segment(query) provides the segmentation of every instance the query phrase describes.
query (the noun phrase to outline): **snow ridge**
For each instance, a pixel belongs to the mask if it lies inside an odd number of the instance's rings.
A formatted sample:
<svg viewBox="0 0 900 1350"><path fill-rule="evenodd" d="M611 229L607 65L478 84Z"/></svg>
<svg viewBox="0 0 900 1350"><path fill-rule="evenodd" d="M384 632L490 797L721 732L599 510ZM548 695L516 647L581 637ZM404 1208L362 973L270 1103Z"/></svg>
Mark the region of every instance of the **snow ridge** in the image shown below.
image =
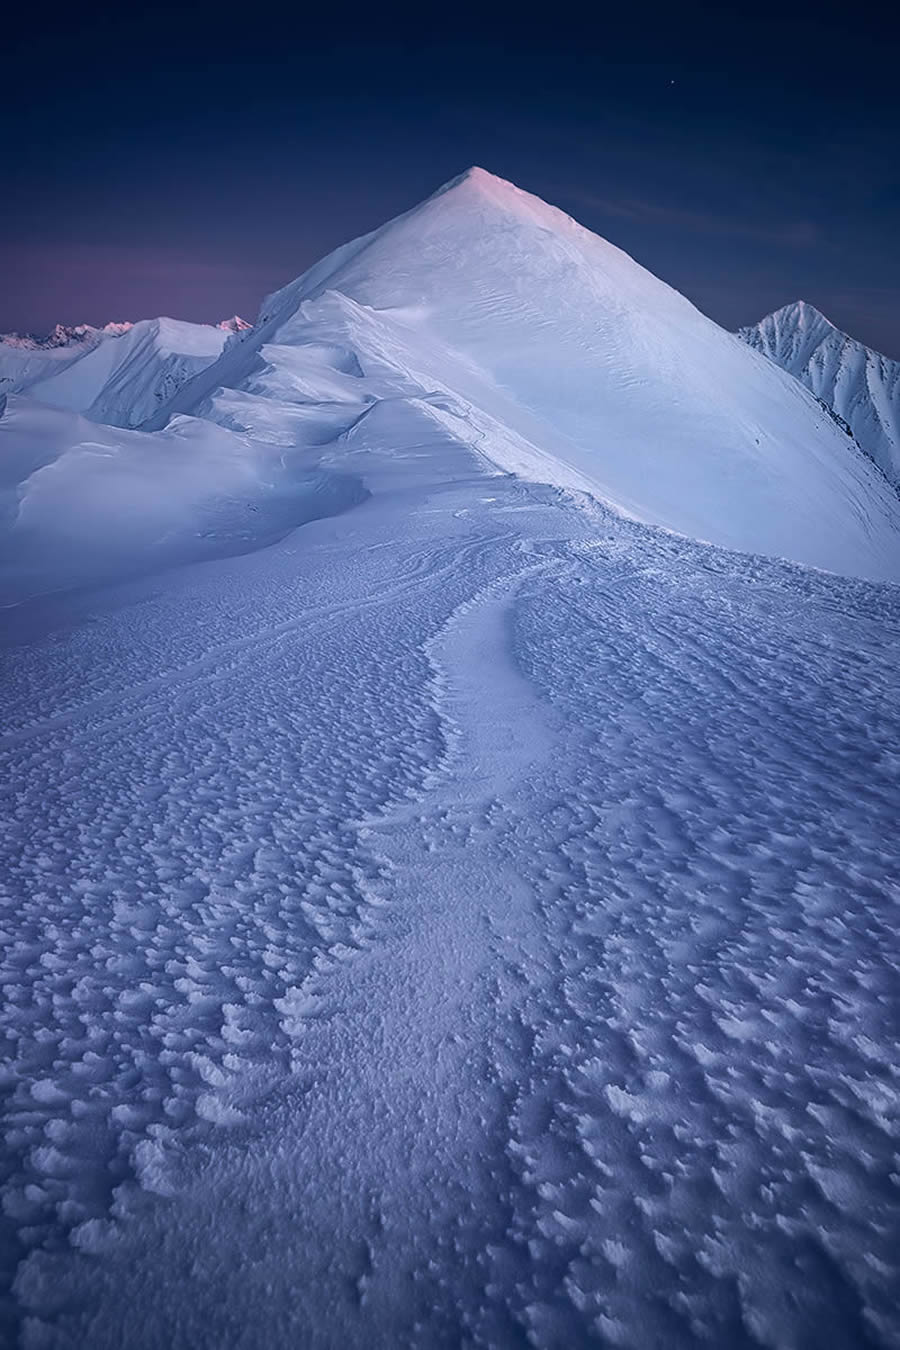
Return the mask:
<svg viewBox="0 0 900 1350"><path fill-rule="evenodd" d="M28 334L21 335L17 333L0 334L0 345L24 350L43 351L80 344L95 343L108 336L120 336L133 325L129 322L111 322L99 327L86 324L71 326L58 324L44 337Z"/></svg>
<svg viewBox="0 0 900 1350"><path fill-rule="evenodd" d="M253 326L236 315L213 326L161 318L137 322L110 323L99 329L90 325L57 326L44 338L11 334L0 336L0 392L17 393L29 390L30 396L56 407L68 408L110 425L137 427L161 404L169 400L181 385L221 354L228 338L248 332Z"/></svg>
<svg viewBox="0 0 900 1350"><path fill-rule="evenodd" d="M166 318L138 321L113 341L100 341L60 372L30 385L29 396L50 406L70 409L113 426L136 428L197 372L216 359L235 330L183 322Z"/></svg>
<svg viewBox="0 0 900 1350"><path fill-rule="evenodd" d="M299 372L325 340L352 354L362 373L378 375L377 397L443 392L470 425L482 428L480 451L501 469L594 494L632 517L727 546L793 558L831 570L900 579L900 524L895 497L873 466L799 383L698 312L692 304L621 251L553 207L480 169L472 169L385 226L343 246L264 302L256 327L183 388L146 425L160 428L171 414L207 412L226 389L230 406L264 387L291 405L315 401Z"/></svg>

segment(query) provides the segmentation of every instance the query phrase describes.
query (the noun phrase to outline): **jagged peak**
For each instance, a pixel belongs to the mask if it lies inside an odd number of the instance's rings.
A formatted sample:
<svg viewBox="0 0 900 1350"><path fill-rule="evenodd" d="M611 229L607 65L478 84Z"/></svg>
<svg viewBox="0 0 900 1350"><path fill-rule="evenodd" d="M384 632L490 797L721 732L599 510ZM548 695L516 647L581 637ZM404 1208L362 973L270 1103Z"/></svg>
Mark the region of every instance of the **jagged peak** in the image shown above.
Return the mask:
<svg viewBox="0 0 900 1350"><path fill-rule="evenodd" d="M10 333L0 334L0 342L7 346L36 351L56 349L69 346L91 346L108 337L119 337L134 326L131 322L110 322L100 328L89 324L69 325L58 323L45 335Z"/></svg>
<svg viewBox="0 0 900 1350"><path fill-rule="evenodd" d="M826 315L810 302L800 299L788 303L771 312L755 323L741 328L738 332L743 336L766 332L788 330L799 333L816 333L823 337L831 333L837 333L854 341L831 321Z"/></svg>
<svg viewBox="0 0 900 1350"><path fill-rule="evenodd" d="M837 327L819 309L810 302L802 299L798 299L784 305L770 315L769 319L788 319L802 326L810 326L824 323L833 328Z"/></svg>
<svg viewBox="0 0 900 1350"><path fill-rule="evenodd" d="M245 320L240 316L236 314L220 321L215 325L218 329L232 333L237 333L247 331L253 328L253 324Z"/></svg>

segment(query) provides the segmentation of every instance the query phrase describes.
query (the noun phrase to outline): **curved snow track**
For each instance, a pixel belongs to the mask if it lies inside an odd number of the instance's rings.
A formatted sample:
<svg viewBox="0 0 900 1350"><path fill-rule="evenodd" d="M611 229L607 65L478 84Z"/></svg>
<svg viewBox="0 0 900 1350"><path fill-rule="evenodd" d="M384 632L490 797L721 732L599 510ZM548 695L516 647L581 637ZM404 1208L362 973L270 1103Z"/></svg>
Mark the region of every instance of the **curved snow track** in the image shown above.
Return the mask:
<svg viewBox="0 0 900 1350"><path fill-rule="evenodd" d="M0 1336L29 1350L504 1350L900 1348L900 1210L897 962L900 589L702 544L614 515L575 493L588 482L653 521L870 575L897 576L895 496L807 395L610 247L518 190L476 171L387 229L341 251L274 298L253 334L179 392L172 406L193 413L162 434L77 430L90 451L38 491L29 544L12 528L6 558L18 596L55 591L5 611L19 632L3 642L0 749L4 1090ZM10 467L70 438L72 419L16 406ZM88 579L139 573L143 579L76 593L78 555L97 547ZM289 488L316 481L314 520ZM531 486L497 466L558 482ZM14 474L6 516L21 515Z"/></svg>
<svg viewBox="0 0 900 1350"><path fill-rule="evenodd" d="M895 1156L900 1100L891 1067L897 1029L893 931L900 598L895 590L721 552L566 504L558 493L476 473L460 450L442 482L409 457L390 494L251 556L200 566L124 591L73 634L8 653L16 701L42 712L0 744L13 826L5 836L19 936L4 949L5 1022L17 1073L7 1123L13 1315L27 1347L512 1346L897 1345Z"/></svg>

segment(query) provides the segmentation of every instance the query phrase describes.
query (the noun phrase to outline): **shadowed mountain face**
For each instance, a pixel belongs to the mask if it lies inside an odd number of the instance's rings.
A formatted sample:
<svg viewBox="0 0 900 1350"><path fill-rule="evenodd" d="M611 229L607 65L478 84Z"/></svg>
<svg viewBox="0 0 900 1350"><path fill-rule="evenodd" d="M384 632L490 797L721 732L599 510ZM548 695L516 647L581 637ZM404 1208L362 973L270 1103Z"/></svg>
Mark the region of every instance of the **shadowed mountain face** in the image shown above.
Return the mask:
<svg viewBox="0 0 900 1350"><path fill-rule="evenodd" d="M900 485L900 364L869 348L836 328L819 310L802 300L785 306L738 333L744 341L797 378L844 421L861 447L871 456L894 486Z"/></svg>

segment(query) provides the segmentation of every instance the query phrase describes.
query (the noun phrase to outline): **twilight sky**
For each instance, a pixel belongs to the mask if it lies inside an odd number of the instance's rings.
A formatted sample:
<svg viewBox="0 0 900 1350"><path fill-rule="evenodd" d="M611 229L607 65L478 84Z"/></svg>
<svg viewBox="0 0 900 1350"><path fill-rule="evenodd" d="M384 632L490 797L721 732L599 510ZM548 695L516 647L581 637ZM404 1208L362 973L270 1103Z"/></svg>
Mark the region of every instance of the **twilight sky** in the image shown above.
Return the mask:
<svg viewBox="0 0 900 1350"><path fill-rule="evenodd" d="M264 294L291 279L331 248L407 208L474 162L550 200L620 246L726 326L737 327L796 297L811 301L841 327L888 354L900 358L900 99L897 70L900 17L867 3L726 6L646 3L626 6L542 7L542 22L528 20L526 9L467 11L457 6L329 5L326 16L302 5L201 3L191 5L19 7L4 37L4 137L0 221L0 330L45 331L54 324L157 315L211 321L237 311L252 320Z"/></svg>

